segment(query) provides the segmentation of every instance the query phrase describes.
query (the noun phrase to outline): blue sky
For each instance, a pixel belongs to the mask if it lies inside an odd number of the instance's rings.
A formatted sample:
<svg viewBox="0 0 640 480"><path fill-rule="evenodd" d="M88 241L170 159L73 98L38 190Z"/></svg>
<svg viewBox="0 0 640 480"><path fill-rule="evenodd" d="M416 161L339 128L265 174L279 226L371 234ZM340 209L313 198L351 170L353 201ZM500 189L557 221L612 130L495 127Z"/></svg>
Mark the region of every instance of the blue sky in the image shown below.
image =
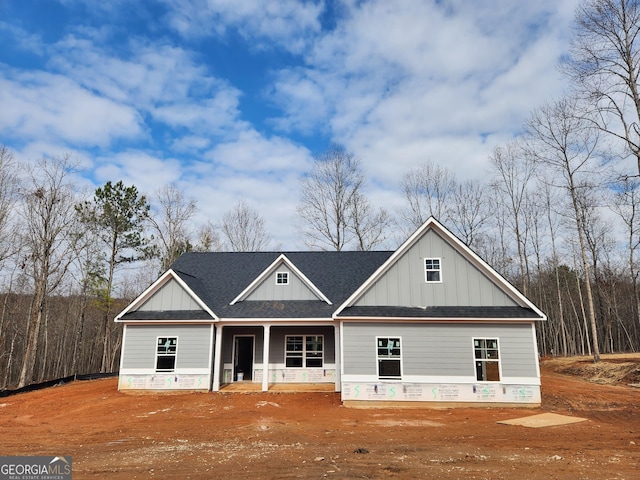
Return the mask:
<svg viewBox="0 0 640 480"><path fill-rule="evenodd" d="M199 220L217 222L241 197L260 212L279 248L303 249L293 226L299 179L310 166L312 157L333 142L341 143L361 160L369 182L368 193L373 203L393 211L403 203L399 183L404 172L428 160L448 166L461 179L486 175L490 151L512 138L535 107L562 94L566 86L556 68L558 58L567 51L576 0L524 2L520 0L346 0L338 1L246 0L48 0L0 1L0 140L21 160L34 161L42 156L69 154L81 164L79 182L91 190L109 180L133 184L149 195L172 181L199 202Z"/></svg>

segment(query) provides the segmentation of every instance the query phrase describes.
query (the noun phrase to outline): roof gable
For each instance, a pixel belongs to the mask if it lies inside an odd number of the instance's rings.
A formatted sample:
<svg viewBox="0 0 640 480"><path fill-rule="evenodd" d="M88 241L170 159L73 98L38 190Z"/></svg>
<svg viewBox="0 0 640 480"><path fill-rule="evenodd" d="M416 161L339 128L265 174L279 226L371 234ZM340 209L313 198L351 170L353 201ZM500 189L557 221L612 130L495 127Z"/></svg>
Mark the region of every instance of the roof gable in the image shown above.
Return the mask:
<svg viewBox="0 0 640 480"><path fill-rule="evenodd" d="M196 301L190 292L187 291L173 276L169 276L167 281L162 285L136 309L139 311L154 311L177 310L197 310L202 308Z"/></svg>
<svg viewBox="0 0 640 480"><path fill-rule="evenodd" d="M218 319L209 307L179 275L170 268L121 312L115 317L115 321L121 321L125 316L129 318L134 317L160 317L159 312L175 312L178 316L196 319Z"/></svg>
<svg viewBox="0 0 640 480"><path fill-rule="evenodd" d="M320 300L328 304L333 304L322 292L319 288L315 285L288 259L286 255L282 254L250 283L239 295L229 303L233 305L241 301L248 300L252 301L259 300ZM277 285L276 278L278 273L286 273L288 277L286 285Z"/></svg>
<svg viewBox="0 0 640 480"><path fill-rule="evenodd" d="M437 307L472 307L507 308L520 307L533 310L539 319L546 319L545 315L514 287L441 224L431 217L403 244L336 310L336 317L348 307L350 312L356 312L355 308L377 306L413 307L422 309ZM424 258L437 258L441 260L442 272L442 282L432 284L425 281Z"/></svg>

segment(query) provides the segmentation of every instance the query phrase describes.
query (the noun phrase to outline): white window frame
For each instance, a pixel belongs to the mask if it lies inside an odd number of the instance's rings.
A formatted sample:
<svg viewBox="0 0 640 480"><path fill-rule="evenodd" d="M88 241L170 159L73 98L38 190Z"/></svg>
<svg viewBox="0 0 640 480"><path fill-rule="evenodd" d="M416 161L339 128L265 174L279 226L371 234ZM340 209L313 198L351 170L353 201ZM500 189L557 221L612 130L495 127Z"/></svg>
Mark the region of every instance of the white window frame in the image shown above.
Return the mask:
<svg viewBox="0 0 640 480"><path fill-rule="evenodd" d="M442 268L442 259L438 257L426 257L423 264L425 276L425 283L442 283L443 279ZM439 269L432 269L434 268L427 269L427 262L432 262L437 260ZM429 280L428 275L429 272L438 272L438 280Z"/></svg>
<svg viewBox="0 0 640 480"><path fill-rule="evenodd" d="M476 382L487 383L498 383L503 379L501 361L502 356L500 350L500 339L497 337L475 337L472 339L473 357L473 368L475 380ZM477 362L492 363L496 363L498 367L498 374L499 378L496 380L488 380L478 379ZM477 352L488 351L486 347L476 347L476 342L480 342L483 341L496 341L496 348L490 351L497 351L497 358L477 357ZM486 366L483 371L486 373Z"/></svg>
<svg viewBox="0 0 640 480"><path fill-rule="evenodd" d="M165 335L156 337L155 352L155 362L154 367L156 372L174 372L176 369L177 358L178 348L178 336L174 335ZM175 339L175 346L174 350L172 354L166 352L162 354L159 350L160 342L161 339ZM158 368L158 361L160 356L167 357L173 357L173 369L162 369Z"/></svg>
<svg viewBox="0 0 640 480"><path fill-rule="evenodd" d="M401 380L403 373L403 361L402 348L403 342L401 336L375 336L375 343L376 373L378 378L382 380ZM391 339L398 340L400 353L398 357L384 356L379 356L379 343L381 339L386 339L387 341ZM380 373L380 360L399 360L400 371L398 376L392 376L388 375L382 376Z"/></svg>
<svg viewBox="0 0 640 480"><path fill-rule="evenodd" d="M280 272L276 272L275 281L277 286L278 285L288 285L289 283L289 272L285 271L278 271ZM284 281L279 281L282 279Z"/></svg>
<svg viewBox="0 0 640 480"><path fill-rule="evenodd" d="M325 363L324 359L325 343L325 335L293 335L285 335L284 349L285 351L285 368L324 368ZM320 337L322 340L322 349L320 357L307 357L307 337ZM288 355L289 351L287 349L288 339L295 337L302 337L302 349L300 356L296 355ZM287 358L302 358L302 365L298 367L299 366L287 366ZM315 360L319 358L321 361L321 366L307 366L307 359L313 359ZM310 354L313 351L309 351Z"/></svg>

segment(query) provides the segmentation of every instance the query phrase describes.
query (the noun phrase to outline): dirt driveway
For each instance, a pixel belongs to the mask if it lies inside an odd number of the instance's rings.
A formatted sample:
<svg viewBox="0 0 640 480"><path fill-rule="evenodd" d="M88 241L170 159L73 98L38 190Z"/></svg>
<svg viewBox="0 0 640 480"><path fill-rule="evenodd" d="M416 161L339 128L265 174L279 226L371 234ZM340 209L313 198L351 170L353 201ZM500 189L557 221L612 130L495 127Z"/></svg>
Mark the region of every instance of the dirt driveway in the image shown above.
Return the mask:
<svg viewBox="0 0 640 480"><path fill-rule="evenodd" d="M144 478L181 479L363 478L522 479L640 479L640 388L628 386L630 376L618 379L599 378L612 384L594 384L575 375L591 375L589 361L543 361L543 404L541 409L488 408L414 409L354 409L341 406L338 394L244 393L149 393L137 394L117 392L115 379L80 382L0 399L0 455L71 455L73 459L73 478L126 479ZM503 425L496 422L546 412L588 418L582 423L542 428ZM624 365L634 364L640 377L640 354L623 360ZM559 374L559 370L570 371L573 375Z"/></svg>

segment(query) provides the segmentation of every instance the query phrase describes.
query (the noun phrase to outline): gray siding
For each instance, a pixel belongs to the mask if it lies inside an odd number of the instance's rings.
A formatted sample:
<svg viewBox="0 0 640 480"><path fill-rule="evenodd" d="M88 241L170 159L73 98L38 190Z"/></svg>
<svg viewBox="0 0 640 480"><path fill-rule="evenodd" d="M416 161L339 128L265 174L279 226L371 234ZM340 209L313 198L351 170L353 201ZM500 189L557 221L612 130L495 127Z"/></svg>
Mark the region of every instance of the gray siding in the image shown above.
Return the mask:
<svg viewBox="0 0 640 480"><path fill-rule="evenodd" d="M476 337L499 338L502 372L503 377L536 377L537 373L533 334L531 324L490 325L486 324L402 324L348 323L343 325L344 374L365 375L376 376L376 336L398 336L402 338L403 375L446 376L474 376L474 360L472 339Z"/></svg>
<svg viewBox="0 0 640 480"><path fill-rule="evenodd" d="M429 230L412 246L397 261L356 303L357 306L512 306L517 304L440 235L433 230ZM441 258L442 283L425 283L424 258Z"/></svg>
<svg viewBox="0 0 640 480"><path fill-rule="evenodd" d="M285 265L281 265L265 278L265 280L253 290L247 298L247 300L317 300L318 298L316 294L308 288L306 284L298 277ZM276 285L276 274L279 272L288 272L289 284L285 285Z"/></svg>
<svg viewBox="0 0 640 480"><path fill-rule="evenodd" d="M201 310L201 308L193 299L175 280L172 279L164 285L138 309L142 311L158 311L181 310Z"/></svg>
<svg viewBox="0 0 640 480"><path fill-rule="evenodd" d="M157 336L178 336L176 369L187 368L207 368L212 355L211 334L212 325L185 325L179 326L147 325L127 325L126 330L126 335L122 361L122 369L136 368L145 369L155 369L156 347Z"/></svg>

